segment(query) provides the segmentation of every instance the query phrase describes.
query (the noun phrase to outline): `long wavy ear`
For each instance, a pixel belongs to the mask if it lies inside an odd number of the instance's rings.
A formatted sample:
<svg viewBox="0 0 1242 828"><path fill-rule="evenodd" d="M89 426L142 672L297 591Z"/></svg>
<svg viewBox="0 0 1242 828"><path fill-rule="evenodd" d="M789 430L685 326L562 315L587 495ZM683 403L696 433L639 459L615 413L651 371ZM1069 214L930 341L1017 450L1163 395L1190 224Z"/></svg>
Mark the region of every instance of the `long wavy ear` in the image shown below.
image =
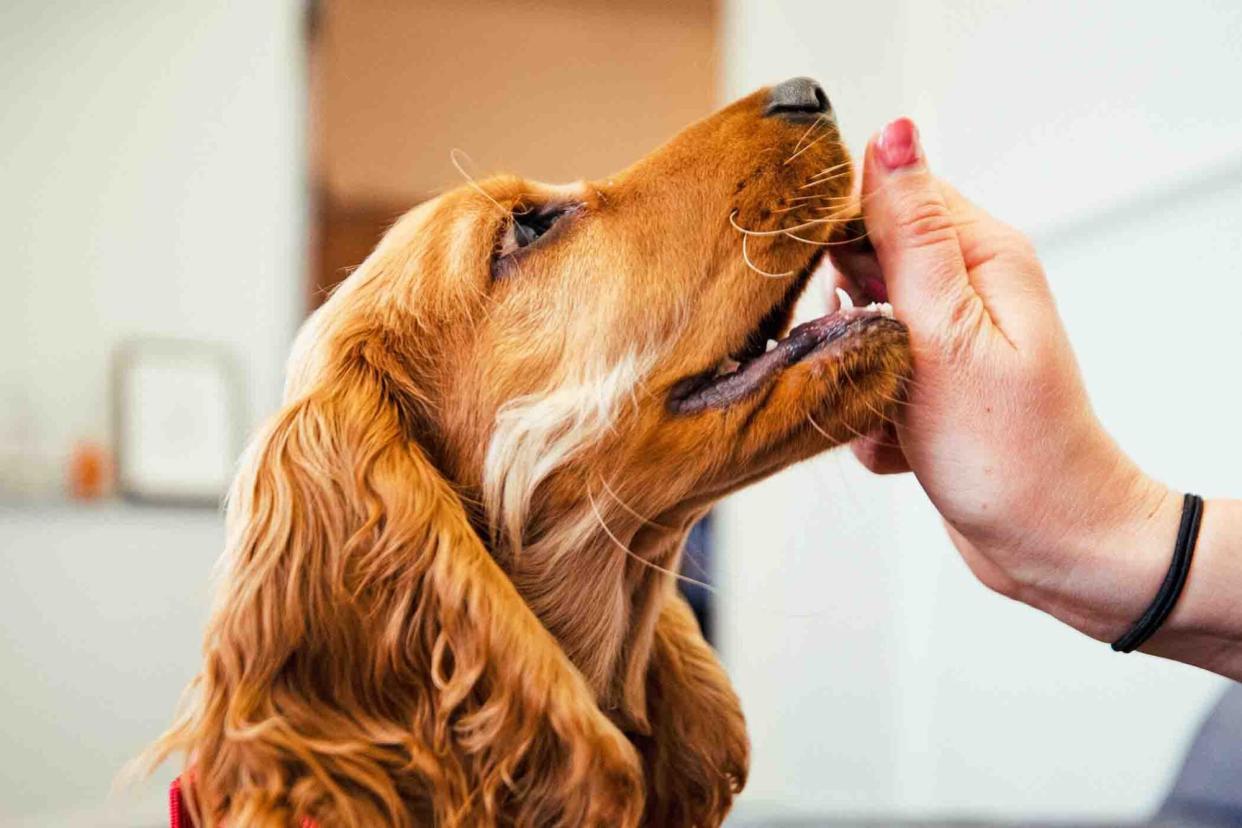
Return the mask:
<svg viewBox="0 0 1242 828"><path fill-rule="evenodd" d="M647 694L650 735L640 739L649 787L644 824L667 826L720 825L746 781L749 764L749 741L740 704L725 673L703 636L688 604L682 596L674 592L667 597L657 624L647 676Z"/></svg>
<svg viewBox="0 0 1242 828"><path fill-rule="evenodd" d="M631 745L598 709L583 679L520 598L472 529L461 500L411 435L418 426L415 388L387 349L363 340L332 376L286 407L252 446L232 494L227 575L206 637L204 666L190 707L150 753L155 760L179 750L187 754L200 825L284 826L309 816L322 825L488 825L501 818L519 825L636 825L644 808L640 763Z"/></svg>

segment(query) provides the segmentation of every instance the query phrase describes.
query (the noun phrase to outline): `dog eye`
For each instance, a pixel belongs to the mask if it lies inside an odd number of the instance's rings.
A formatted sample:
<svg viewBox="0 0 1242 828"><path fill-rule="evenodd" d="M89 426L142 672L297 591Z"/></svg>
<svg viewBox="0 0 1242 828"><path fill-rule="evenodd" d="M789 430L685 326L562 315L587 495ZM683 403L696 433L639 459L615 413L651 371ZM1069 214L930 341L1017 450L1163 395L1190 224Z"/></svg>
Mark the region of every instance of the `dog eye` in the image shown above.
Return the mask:
<svg viewBox="0 0 1242 828"><path fill-rule="evenodd" d="M552 229L558 221L569 213L572 208L568 206L537 209L521 213L514 212L497 246L497 258L502 258L510 255L535 243Z"/></svg>

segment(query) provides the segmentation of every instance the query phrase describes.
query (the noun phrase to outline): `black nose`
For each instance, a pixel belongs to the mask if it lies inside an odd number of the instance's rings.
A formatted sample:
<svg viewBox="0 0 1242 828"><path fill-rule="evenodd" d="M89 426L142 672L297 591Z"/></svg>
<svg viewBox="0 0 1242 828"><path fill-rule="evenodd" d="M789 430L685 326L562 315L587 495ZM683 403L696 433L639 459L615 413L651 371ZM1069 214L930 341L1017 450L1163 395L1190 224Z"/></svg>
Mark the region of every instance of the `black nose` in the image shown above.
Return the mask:
<svg viewBox="0 0 1242 828"><path fill-rule="evenodd" d="M781 83L771 89L769 102L765 110L764 115L777 115L792 120L815 117L832 111L826 94L816 81L807 77L797 77Z"/></svg>

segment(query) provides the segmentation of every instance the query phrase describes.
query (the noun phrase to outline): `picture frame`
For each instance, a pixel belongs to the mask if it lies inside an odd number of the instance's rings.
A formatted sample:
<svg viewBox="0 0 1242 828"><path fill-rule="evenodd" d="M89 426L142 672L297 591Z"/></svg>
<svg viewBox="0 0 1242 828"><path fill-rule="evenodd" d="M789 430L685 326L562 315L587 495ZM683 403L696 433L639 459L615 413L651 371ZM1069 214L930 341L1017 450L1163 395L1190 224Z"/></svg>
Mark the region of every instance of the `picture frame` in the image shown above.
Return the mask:
<svg viewBox="0 0 1242 828"><path fill-rule="evenodd" d="M218 508L226 492L241 445L240 386L237 364L228 350L213 343L167 339L135 339L120 344L114 353L111 388L117 491L123 498L140 503Z"/></svg>

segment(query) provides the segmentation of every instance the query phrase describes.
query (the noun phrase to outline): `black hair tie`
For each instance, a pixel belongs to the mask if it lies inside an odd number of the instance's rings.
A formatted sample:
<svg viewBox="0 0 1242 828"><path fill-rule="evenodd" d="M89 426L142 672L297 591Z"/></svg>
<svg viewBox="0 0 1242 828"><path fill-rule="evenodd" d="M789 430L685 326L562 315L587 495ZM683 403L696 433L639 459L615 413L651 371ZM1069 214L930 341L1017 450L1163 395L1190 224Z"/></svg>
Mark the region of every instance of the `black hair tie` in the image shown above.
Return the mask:
<svg viewBox="0 0 1242 828"><path fill-rule="evenodd" d="M1160 588L1151 604L1130 630L1111 644L1113 651L1128 653L1138 648L1152 636L1169 616L1186 583L1200 527L1204 505L1202 498L1196 495L1187 493L1184 497L1182 514L1176 542L1170 567Z"/></svg>

